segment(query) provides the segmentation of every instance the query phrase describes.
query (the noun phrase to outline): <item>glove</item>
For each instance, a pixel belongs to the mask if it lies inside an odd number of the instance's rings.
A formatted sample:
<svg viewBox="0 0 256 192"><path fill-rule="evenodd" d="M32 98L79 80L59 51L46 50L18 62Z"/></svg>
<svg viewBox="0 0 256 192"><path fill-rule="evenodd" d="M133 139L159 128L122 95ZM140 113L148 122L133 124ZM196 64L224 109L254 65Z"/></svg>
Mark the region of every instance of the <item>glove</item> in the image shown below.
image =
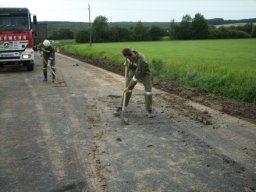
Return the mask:
<svg viewBox="0 0 256 192"><path fill-rule="evenodd" d="M128 93L129 90L127 86L123 91L124 93Z"/></svg>
<svg viewBox="0 0 256 192"><path fill-rule="evenodd" d="M51 65L51 60L48 60L47 66L50 67Z"/></svg>

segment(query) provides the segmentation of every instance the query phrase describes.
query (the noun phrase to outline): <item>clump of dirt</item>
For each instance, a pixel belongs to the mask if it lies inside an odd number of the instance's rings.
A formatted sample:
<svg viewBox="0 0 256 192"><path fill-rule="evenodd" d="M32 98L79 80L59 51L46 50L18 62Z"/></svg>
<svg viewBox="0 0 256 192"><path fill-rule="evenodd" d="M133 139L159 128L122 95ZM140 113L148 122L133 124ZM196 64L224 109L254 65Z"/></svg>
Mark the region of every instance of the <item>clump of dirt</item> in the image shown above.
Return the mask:
<svg viewBox="0 0 256 192"><path fill-rule="evenodd" d="M169 80L165 80L159 79L155 82L153 78L153 85L154 87L190 100L197 102L214 109L222 112L248 121L256 124L256 104L238 101L225 97L221 96L217 96L210 93L206 90L199 88L193 88L187 87L175 81ZM75 58L79 60L105 69L112 72L122 75L124 74L124 68L120 65L114 65L110 63L105 60L98 60L72 54L63 52L60 53Z"/></svg>

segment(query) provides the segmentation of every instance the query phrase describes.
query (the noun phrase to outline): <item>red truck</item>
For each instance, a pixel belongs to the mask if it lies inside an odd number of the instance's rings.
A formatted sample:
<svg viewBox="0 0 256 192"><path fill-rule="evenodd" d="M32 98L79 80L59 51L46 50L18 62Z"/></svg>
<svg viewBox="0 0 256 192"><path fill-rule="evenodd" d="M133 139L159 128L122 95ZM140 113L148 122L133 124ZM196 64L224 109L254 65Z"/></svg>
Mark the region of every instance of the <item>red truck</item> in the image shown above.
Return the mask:
<svg viewBox="0 0 256 192"><path fill-rule="evenodd" d="M31 14L28 8L0 8L0 66L9 65L21 65L26 66L29 71L34 71L34 53L33 46L34 46L32 30L32 21L35 25L37 22L36 15Z"/></svg>

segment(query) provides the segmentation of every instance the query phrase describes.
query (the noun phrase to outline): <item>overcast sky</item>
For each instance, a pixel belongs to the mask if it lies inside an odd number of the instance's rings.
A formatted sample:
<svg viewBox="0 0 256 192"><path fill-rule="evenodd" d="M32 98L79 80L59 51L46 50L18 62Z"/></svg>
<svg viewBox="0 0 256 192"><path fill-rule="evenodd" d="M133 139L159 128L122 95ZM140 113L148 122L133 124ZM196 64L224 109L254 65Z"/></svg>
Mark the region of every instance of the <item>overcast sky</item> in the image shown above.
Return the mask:
<svg viewBox="0 0 256 192"><path fill-rule="evenodd" d="M91 22L99 15L107 17L109 22L124 21L158 22L169 22L173 19L176 21L180 21L184 15L188 14L193 18L196 13L202 14L207 19L218 18L222 18L226 20L231 19L237 20L239 19L256 18L256 0L87 0L89 1L83 0L0 0L0 7L28 7L32 13L36 14L38 21L66 21L89 22L89 17L88 4L90 4L91 16Z"/></svg>

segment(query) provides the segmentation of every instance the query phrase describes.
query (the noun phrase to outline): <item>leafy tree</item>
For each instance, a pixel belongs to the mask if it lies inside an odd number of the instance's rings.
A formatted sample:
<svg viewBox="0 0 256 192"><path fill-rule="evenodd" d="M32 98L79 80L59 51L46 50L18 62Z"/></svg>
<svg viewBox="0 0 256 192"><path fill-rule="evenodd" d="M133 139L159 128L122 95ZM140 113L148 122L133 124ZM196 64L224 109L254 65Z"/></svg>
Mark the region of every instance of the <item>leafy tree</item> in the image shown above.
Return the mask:
<svg viewBox="0 0 256 192"><path fill-rule="evenodd" d="M127 41L131 40L131 31L129 29L125 28L120 28L119 31L119 41Z"/></svg>
<svg viewBox="0 0 256 192"><path fill-rule="evenodd" d="M141 21L139 21L136 25L133 30L133 40L138 41L139 41L147 40L148 36L147 38L148 35L147 32L147 28L145 27Z"/></svg>
<svg viewBox="0 0 256 192"><path fill-rule="evenodd" d="M55 40L59 39L58 31L53 31L52 34L47 38L51 39L55 39Z"/></svg>
<svg viewBox="0 0 256 192"><path fill-rule="evenodd" d="M110 34L109 32L110 36L110 41L116 42L120 40L120 36L119 31L120 31L120 27L116 26L114 26L110 28Z"/></svg>
<svg viewBox="0 0 256 192"><path fill-rule="evenodd" d="M178 32L178 24L176 24L174 19L173 19L170 24L169 29L169 33L170 39L178 39L177 30Z"/></svg>
<svg viewBox="0 0 256 192"><path fill-rule="evenodd" d="M79 43L86 43L90 41L90 34L89 30L81 30L77 32L76 35L76 42Z"/></svg>
<svg viewBox="0 0 256 192"><path fill-rule="evenodd" d="M191 25L192 19L190 15L186 15L184 16L183 17L181 23L180 23L178 28L177 26L177 35L178 39L183 39L185 40L192 39L192 29Z"/></svg>
<svg viewBox="0 0 256 192"><path fill-rule="evenodd" d="M208 24L206 20L203 15L202 15L198 13L197 13L192 21L192 29L193 39L207 39L209 34Z"/></svg>
<svg viewBox="0 0 256 192"><path fill-rule="evenodd" d="M74 34L70 29L64 28L65 29L60 29L59 31L60 37L62 37L64 39L73 39L74 38Z"/></svg>
<svg viewBox="0 0 256 192"><path fill-rule="evenodd" d="M129 29L125 28L122 28L118 26L114 26L110 28L110 41L118 42L119 40L119 42L122 41L129 41L130 39L130 33Z"/></svg>
<svg viewBox="0 0 256 192"><path fill-rule="evenodd" d="M96 42L104 42L108 41L109 29L108 22L107 24L108 19L106 17L102 16L97 16L94 21L92 25L92 33L93 41Z"/></svg>
<svg viewBox="0 0 256 192"><path fill-rule="evenodd" d="M74 34L70 29L64 28L62 28L57 31L53 31L52 35L49 36L49 39L53 39L57 40L62 39L72 39L74 38Z"/></svg>
<svg viewBox="0 0 256 192"><path fill-rule="evenodd" d="M160 40L162 36L166 35L165 34L165 33L164 29L161 28L157 26L153 26L149 29L149 33L148 31L151 40Z"/></svg>

